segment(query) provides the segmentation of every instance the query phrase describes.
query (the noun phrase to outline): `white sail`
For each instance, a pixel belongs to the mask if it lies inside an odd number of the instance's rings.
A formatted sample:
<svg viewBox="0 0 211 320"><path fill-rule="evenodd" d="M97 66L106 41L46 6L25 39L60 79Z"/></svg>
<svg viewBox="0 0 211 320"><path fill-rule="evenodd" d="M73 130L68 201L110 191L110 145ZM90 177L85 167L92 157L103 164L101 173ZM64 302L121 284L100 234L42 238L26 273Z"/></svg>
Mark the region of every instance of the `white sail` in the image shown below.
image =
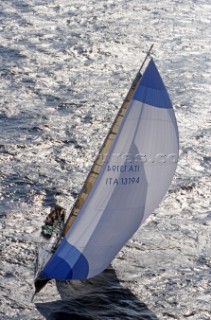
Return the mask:
<svg viewBox="0 0 211 320"><path fill-rule="evenodd" d="M104 270L147 217L159 204L166 192L171 182L176 169L178 154L178 134L177 125L172 105L165 87L153 60L151 60L142 77L131 100L115 137L111 148L91 189L70 228L56 251L38 276L39 279L85 279L95 276Z"/></svg>
<svg viewBox="0 0 211 320"><path fill-rule="evenodd" d="M111 127L96 159L94 162L80 193L75 203L67 220L64 230L64 236L68 232L84 203L87 197L91 191L94 184L105 162L106 157L110 150L112 146L116 135L122 122L123 118L139 81L141 77L140 70L136 76L128 93L115 119ZM152 49L152 45L149 51Z"/></svg>

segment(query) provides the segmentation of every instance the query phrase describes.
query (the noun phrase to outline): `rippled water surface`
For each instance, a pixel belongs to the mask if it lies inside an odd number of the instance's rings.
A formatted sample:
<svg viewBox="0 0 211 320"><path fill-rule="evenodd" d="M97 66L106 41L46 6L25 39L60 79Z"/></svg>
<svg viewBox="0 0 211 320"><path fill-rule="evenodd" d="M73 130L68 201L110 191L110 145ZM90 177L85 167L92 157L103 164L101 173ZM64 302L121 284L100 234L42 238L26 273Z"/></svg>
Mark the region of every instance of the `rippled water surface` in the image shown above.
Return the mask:
<svg viewBox="0 0 211 320"><path fill-rule="evenodd" d="M210 0L186 0L142 1L110 0L94 1L70 0L5 0L0 5L0 171L0 237L1 241L0 252L0 316L1 320L56 319L112 319L116 320L177 319L206 320L211 319L210 298L211 273L210 230L211 225L210 200L210 137L211 65ZM152 43L154 43L153 56L172 98L180 132L180 159L174 180L165 198L159 207L123 249L112 263L111 267L98 277L86 282L52 282L37 296L33 304L30 300L33 293L33 269L36 250L40 240L39 230L45 216L56 203L70 209L117 111L121 104L139 67Z"/></svg>

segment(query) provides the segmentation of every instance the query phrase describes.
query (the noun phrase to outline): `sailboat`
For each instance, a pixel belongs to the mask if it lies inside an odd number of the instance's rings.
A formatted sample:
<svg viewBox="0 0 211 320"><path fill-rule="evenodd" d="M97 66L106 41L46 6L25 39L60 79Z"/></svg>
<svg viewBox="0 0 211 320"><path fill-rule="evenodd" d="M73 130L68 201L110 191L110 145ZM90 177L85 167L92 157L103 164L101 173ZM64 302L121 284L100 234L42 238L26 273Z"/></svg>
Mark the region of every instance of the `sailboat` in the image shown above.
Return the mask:
<svg viewBox="0 0 211 320"><path fill-rule="evenodd" d="M131 87L116 117L76 201L60 235L50 240L47 248L42 248L38 255L37 268L35 279L35 293L39 292L44 285L51 279L64 280L84 280L95 276L104 271L122 248L133 235L148 216L159 204L167 191L175 173L178 159L179 141L177 124L172 104L163 81L149 51L133 82ZM141 70L147 58L149 62L142 76Z"/></svg>

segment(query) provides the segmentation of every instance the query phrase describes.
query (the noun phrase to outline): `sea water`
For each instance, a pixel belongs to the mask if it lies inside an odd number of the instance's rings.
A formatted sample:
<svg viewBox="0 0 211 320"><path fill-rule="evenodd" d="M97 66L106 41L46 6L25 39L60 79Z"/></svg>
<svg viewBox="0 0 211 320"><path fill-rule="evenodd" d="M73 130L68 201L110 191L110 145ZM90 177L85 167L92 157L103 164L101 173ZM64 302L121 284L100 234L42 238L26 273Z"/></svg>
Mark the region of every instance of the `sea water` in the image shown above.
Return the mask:
<svg viewBox="0 0 211 320"><path fill-rule="evenodd" d="M127 319L177 319L210 320L210 230L211 220L209 191L210 185L210 137L209 124L211 93L211 69L210 0L189 1L167 0L132 1L120 0L87 1L77 0L5 0L0 5L0 163L0 237L1 241L0 250L0 316L1 320L56 319ZM180 133L180 156L176 174L165 199L118 255L107 270L97 277L85 282L50 282L32 302L34 265L37 249L41 243L40 229L46 215L56 203L70 210L117 112L148 50L154 42L153 56L172 99Z"/></svg>

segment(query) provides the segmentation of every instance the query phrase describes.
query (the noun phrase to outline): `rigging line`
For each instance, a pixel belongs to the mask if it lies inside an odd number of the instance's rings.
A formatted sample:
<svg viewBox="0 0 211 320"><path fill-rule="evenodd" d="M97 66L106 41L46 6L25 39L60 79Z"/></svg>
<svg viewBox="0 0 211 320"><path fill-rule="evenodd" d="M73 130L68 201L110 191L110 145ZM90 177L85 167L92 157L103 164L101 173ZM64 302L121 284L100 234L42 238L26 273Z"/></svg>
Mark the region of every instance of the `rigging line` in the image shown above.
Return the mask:
<svg viewBox="0 0 211 320"><path fill-rule="evenodd" d="M145 58L138 72L139 73L141 73L141 71L146 61L150 55L153 47L154 45L153 43L150 47L150 48L147 53Z"/></svg>

